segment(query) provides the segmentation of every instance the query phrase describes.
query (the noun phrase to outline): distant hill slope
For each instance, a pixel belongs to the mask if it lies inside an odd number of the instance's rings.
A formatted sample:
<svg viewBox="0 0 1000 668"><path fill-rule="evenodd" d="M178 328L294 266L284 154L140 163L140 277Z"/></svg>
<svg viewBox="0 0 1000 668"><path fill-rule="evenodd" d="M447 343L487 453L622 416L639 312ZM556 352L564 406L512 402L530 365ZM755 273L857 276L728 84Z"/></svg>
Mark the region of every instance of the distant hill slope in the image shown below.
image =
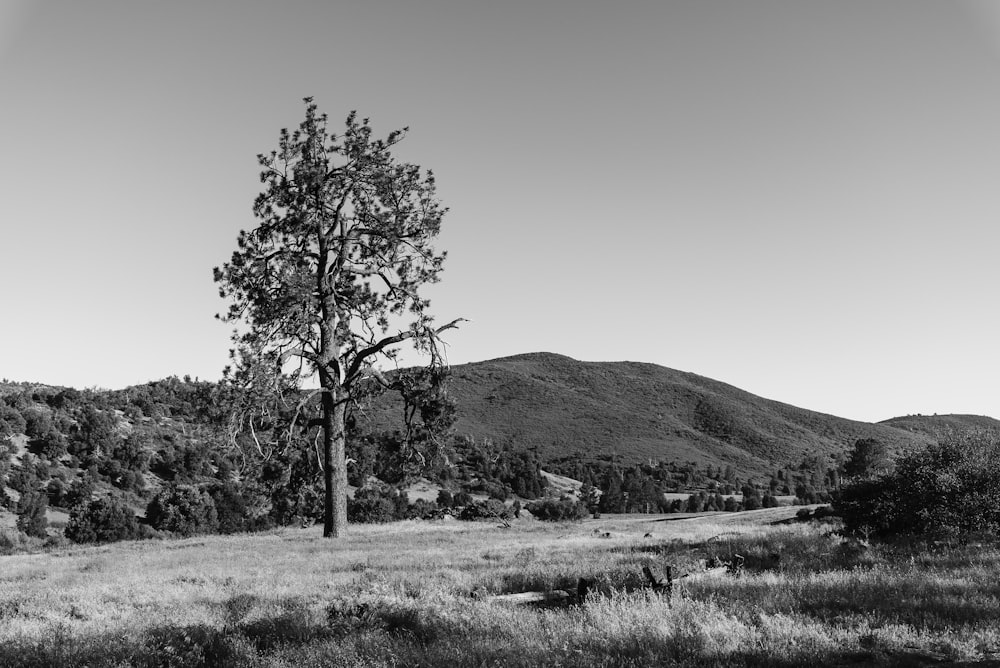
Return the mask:
<svg viewBox="0 0 1000 668"><path fill-rule="evenodd" d="M764 399L721 382L652 364L629 362L583 362L552 353L534 353L453 366L449 392L458 405L457 432L520 448L536 448L543 462L580 452L589 460L612 454L625 463L639 463L648 459L721 465L731 464L742 472L773 472L775 467L798 463L810 455L830 456L846 451L858 438L877 438L894 450L908 449L932 440L927 432L901 429L889 424L870 424L827 415Z"/></svg>
<svg viewBox="0 0 1000 668"><path fill-rule="evenodd" d="M924 415L913 415L893 418L878 423L915 434L922 434L934 439L938 439L950 432L972 429L986 429L1000 431L1000 420L985 416L954 414L928 416Z"/></svg>

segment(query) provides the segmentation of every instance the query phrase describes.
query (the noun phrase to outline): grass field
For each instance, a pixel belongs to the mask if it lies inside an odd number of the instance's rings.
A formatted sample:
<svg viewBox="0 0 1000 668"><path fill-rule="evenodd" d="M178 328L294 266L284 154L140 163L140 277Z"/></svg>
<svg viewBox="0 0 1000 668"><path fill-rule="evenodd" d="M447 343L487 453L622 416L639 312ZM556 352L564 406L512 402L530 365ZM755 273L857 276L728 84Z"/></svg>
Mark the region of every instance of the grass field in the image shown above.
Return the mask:
<svg viewBox="0 0 1000 668"><path fill-rule="evenodd" d="M916 545L868 548L841 540L822 524L769 524L795 509L780 508L748 513L666 521L666 516L622 516L565 524L522 521L505 530L488 523L406 522L375 526L353 526L346 540L326 541L315 528L262 534L131 543L0 557L0 665L5 666L523 666L656 666L934 665L943 662L990 662L1000 658L1000 551L991 546L928 551ZM711 556L726 559L737 553L745 558L744 574L679 579L671 597L647 589L641 570L644 565L696 574ZM593 578L596 590L582 603L540 608L488 600L488 595L575 587L579 577Z"/></svg>

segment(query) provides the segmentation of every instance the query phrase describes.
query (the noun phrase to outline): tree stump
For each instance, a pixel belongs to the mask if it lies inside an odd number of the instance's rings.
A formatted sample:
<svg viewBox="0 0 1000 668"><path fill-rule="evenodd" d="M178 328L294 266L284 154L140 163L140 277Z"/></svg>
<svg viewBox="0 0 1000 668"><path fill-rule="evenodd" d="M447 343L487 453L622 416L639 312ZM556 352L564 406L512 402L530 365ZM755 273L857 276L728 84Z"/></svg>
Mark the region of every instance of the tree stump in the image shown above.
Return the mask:
<svg viewBox="0 0 1000 668"><path fill-rule="evenodd" d="M643 566L643 572L653 590L659 593L665 593L668 597L672 596L673 576L671 565L666 567L666 573L664 578L659 578L649 565Z"/></svg>

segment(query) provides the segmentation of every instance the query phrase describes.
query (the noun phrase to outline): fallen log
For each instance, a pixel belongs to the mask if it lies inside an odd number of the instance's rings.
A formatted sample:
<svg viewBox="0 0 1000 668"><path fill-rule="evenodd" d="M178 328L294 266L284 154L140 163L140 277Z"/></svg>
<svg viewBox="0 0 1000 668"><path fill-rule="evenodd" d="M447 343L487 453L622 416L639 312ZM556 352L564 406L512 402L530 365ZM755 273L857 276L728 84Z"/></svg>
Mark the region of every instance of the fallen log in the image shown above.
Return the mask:
<svg viewBox="0 0 1000 668"><path fill-rule="evenodd" d="M686 573L679 577L690 580L694 580L718 575L722 575L730 572L730 568L727 564L723 566L709 568L699 571L695 571Z"/></svg>
<svg viewBox="0 0 1000 668"><path fill-rule="evenodd" d="M570 598L570 593L564 590L554 590L549 592L538 591L488 596L482 599L486 601L519 604L542 603L560 601Z"/></svg>

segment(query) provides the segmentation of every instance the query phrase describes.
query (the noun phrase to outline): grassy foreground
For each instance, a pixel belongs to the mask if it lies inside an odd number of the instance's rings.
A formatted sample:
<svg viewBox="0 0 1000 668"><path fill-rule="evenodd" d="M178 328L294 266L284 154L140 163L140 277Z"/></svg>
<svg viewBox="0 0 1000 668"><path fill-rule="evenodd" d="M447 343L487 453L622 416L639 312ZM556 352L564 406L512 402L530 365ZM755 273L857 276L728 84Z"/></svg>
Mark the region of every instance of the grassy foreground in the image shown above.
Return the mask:
<svg viewBox="0 0 1000 668"><path fill-rule="evenodd" d="M322 539L317 528L265 534L132 543L0 558L0 666L552 666L656 666L929 665L942 662L981 662L1000 658L1000 551L991 545L930 552L913 546L863 548L843 541L822 524L767 525L775 511L670 522L654 516L626 516L557 525L525 520L506 530L487 523L414 522L352 527L348 538L333 542ZM647 590L641 572L642 565L694 573L708 556L728 559L734 552L746 557L743 575L680 579L671 598ZM490 594L574 587L579 576L596 579L596 592L581 604L541 608L484 600Z"/></svg>

